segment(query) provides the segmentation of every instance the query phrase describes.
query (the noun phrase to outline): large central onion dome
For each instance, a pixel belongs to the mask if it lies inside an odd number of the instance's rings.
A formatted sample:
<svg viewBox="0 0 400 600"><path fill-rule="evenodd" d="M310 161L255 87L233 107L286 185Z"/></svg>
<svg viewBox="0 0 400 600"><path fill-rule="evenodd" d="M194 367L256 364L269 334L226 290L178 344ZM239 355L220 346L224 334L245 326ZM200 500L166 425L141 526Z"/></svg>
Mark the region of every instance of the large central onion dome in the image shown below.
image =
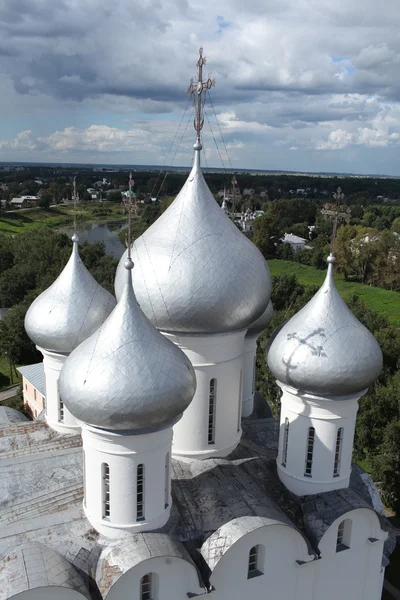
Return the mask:
<svg viewBox="0 0 400 600"><path fill-rule="evenodd" d="M246 328L257 319L266 309L271 294L271 281L268 267L262 255L252 242L246 238L221 210L209 189L200 168L200 154L201 144L196 142L194 166L183 188L173 203L159 218L134 244L132 255L135 265L133 283L138 301L145 314L158 329L173 332L209 334L229 332ZM117 298L121 295L123 286L123 266L127 252L119 263L115 286Z"/></svg>
<svg viewBox="0 0 400 600"><path fill-rule="evenodd" d="M270 300L264 312L255 322L251 324L246 334L246 338L258 337L269 325L271 323L274 313L273 306Z"/></svg>
<svg viewBox="0 0 400 600"><path fill-rule="evenodd" d="M336 289L333 278L333 265L335 258L331 255L328 259L328 271L323 285L314 297L278 331L267 352L268 366L277 380L305 393L323 396L335 396L348 395L366 390L377 378L382 368L382 354L376 339L352 314Z"/></svg>
<svg viewBox="0 0 400 600"><path fill-rule="evenodd" d="M62 353L69 353L95 331L99 328L115 307L116 301L112 295L98 284L86 268L79 256L78 247L79 238L75 233L72 238L73 248L71 256L66 266L53 284L36 298L28 310L25 319L25 329L31 340L39 347L50 351Z"/></svg>
<svg viewBox="0 0 400 600"><path fill-rule="evenodd" d="M129 258L125 263L125 284L117 306L99 330L73 351L67 359L60 375L60 394L66 406L76 419L97 427L109 430L150 431L172 425L181 415L193 398L196 387L195 373L189 360L180 349L154 328L138 306L132 287L131 276L132 262Z"/></svg>

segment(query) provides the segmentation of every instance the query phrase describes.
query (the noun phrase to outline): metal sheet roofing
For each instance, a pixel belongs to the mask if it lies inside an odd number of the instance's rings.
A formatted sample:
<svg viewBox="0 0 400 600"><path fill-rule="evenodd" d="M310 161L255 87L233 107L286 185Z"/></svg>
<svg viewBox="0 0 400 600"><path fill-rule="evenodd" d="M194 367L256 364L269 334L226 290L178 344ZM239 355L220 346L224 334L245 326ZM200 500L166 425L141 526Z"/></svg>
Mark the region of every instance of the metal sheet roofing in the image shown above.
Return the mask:
<svg viewBox="0 0 400 600"><path fill-rule="evenodd" d="M46 396L45 383L44 367L42 362L34 364L21 367L19 367L18 370L27 381L31 384L45 397Z"/></svg>

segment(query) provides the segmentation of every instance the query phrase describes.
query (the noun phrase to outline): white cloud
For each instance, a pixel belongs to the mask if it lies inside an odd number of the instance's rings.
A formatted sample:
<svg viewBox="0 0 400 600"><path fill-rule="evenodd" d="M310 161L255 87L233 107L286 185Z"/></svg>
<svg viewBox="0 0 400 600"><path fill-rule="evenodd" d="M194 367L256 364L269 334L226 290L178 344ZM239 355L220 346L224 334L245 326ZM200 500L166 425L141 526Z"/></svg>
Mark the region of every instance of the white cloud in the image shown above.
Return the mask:
<svg viewBox="0 0 400 600"><path fill-rule="evenodd" d="M114 0L112 6L99 0L3 0L0 4L0 24L3 33L0 45L0 111L7 115L0 149L3 160L50 159L93 161L96 157L117 163L123 155L136 163L162 163L187 100L184 92L195 69L198 48L202 43L209 61L207 67L218 80L212 95L229 152L236 167L277 168L326 169L325 156L331 152L331 169L374 170L377 162L388 161L388 170L399 170L393 148L397 144L400 127L400 83L398 77L400 50L398 0L385 0L384 8L374 0L269 0L221 0L217 4L208 0L146 0L133 4L127 0ZM193 129L185 135L186 153L179 151L176 160L187 164ZM219 157L211 138L206 140L207 159L218 165Z"/></svg>

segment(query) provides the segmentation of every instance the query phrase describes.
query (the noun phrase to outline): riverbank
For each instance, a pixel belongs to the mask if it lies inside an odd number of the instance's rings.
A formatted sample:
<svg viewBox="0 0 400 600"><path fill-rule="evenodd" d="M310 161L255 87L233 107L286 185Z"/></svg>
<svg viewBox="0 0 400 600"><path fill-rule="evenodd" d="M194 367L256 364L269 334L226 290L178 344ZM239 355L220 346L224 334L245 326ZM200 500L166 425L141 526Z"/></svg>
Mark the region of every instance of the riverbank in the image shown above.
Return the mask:
<svg viewBox="0 0 400 600"><path fill-rule="evenodd" d="M73 222L73 215L74 209L72 204L67 205L59 205L53 206L48 209L34 208L2 213L0 215L0 234L13 235L29 230L44 226L53 228L69 227ZM77 206L77 212L76 216L77 222L82 223L86 221L99 222L105 222L120 221L124 219L120 204L108 202L101 203L79 203Z"/></svg>
<svg viewBox="0 0 400 600"><path fill-rule="evenodd" d="M386 317L391 325L400 329L400 293L355 282L345 281L342 275L335 273L335 282L338 290L342 297L347 301L353 294L357 295L364 304L375 311L379 314ZM296 262L274 259L268 261L268 263L272 276L282 274L291 274L295 275L300 283L307 286L321 286L326 275L326 271L317 269L313 267L301 264Z"/></svg>

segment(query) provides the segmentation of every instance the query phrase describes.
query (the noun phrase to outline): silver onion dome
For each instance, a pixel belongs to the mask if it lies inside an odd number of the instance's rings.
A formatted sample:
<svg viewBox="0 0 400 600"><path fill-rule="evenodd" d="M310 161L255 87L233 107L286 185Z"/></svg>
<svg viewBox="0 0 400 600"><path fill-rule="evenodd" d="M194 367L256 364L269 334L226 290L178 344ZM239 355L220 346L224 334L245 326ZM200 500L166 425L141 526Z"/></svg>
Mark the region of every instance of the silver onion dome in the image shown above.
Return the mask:
<svg viewBox="0 0 400 600"><path fill-rule="evenodd" d="M180 333L223 333L246 328L263 313L268 303L271 291L271 280L267 263L259 251L225 215L210 192L200 168L200 156L201 144L196 142L194 165L183 188L173 203L143 235L136 240L132 252L135 268L133 276L133 283L137 299L144 313L158 329ZM117 271L115 286L117 298L121 296L124 278L123 266L127 251L120 261Z"/></svg>
<svg viewBox="0 0 400 600"><path fill-rule="evenodd" d="M278 381L303 392L324 396L342 396L360 392L368 388L377 379L382 367L382 354L376 339L355 317L342 299L335 286L333 278L333 264L335 259L331 254L328 259L328 271L322 287L310 301L280 329L267 350L267 362L272 373Z"/></svg>
<svg viewBox="0 0 400 600"><path fill-rule="evenodd" d="M128 259L125 263L125 284L117 306L99 330L75 349L67 359L60 375L60 394L64 403L75 418L93 426L110 430L150 431L174 424L193 399L196 387L195 373L189 360L180 349L155 329L141 310L134 295L131 279L132 260Z"/></svg>
<svg viewBox="0 0 400 600"><path fill-rule="evenodd" d="M69 353L91 334L98 329L114 308L116 303L115 298L98 284L86 268L79 256L78 247L79 238L75 233L72 238L73 248L71 256L66 266L53 284L36 298L27 311L25 318L25 328L28 335L35 344L47 350L62 353Z"/></svg>
<svg viewBox="0 0 400 600"><path fill-rule="evenodd" d="M246 338L250 338L253 337L258 336L268 327L272 320L274 312L273 310L273 306L270 300L264 312L255 322L251 324L246 334Z"/></svg>

